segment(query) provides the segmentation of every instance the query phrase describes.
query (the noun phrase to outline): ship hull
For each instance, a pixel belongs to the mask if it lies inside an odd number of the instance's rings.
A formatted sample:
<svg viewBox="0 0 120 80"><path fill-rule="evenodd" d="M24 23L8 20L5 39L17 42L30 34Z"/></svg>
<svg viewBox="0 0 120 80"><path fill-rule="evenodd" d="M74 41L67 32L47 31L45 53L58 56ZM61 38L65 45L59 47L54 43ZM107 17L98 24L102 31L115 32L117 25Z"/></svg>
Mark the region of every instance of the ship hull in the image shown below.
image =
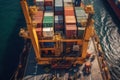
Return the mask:
<svg viewBox="0 0 120 80"><path fill-rule="evenodd" d="M120 22L120 10L113 0L106 0L107 2L110 6L114 12Z"/></svg>

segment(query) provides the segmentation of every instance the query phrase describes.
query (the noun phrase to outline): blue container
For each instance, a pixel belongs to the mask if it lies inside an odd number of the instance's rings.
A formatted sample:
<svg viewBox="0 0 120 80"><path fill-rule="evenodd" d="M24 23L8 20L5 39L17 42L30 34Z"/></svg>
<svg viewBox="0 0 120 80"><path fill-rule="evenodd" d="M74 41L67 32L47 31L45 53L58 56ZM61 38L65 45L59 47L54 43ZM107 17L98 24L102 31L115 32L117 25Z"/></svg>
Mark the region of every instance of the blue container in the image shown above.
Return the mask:
<svg viewBox="0 0 120 80"><path fill-rule="evenodd" d="M63 24L63 16L61 15L56 15L55 18L55 23Z"/></svg>
<svg viewBox="0 0 120 80"><path fill-rule="evenodd" d="M45 42L44 45L46 47L54 47L54 43L52 42Z"/></svg>

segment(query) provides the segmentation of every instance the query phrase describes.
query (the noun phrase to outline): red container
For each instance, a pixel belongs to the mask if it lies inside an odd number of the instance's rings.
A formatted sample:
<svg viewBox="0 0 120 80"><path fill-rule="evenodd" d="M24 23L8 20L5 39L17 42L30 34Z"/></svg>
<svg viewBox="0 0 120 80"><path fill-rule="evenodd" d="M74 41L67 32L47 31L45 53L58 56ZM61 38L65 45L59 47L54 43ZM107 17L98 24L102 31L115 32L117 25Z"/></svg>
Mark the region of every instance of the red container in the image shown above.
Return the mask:
<svg viewBox="0 0 120 80"><path fill-rule="evenodd" d="M71 38L75 36L76 36L77 30L77 29L76 25L66 25L66 38Z"/></svg>
<svg viewBox="0 0 120 80"><path fill-rule="evenodd" d="M53 0L45 0L44 5L47 6L53 6Z"/></svg>
<svg viewBox="0 0 120 80"><path fill-rule="evenodd" d="M42 27L42 17L33 17L32 23L36 25L36 27Z"/></svg>
<svg viewBox="0 0 120 80"><path fill-rule="evenodd" d="M36 32L38 37L38 39L40 39L42 35L42 28L40 27L41 28L36 28Z"/></svg>
<svg viewBox="0 0 120 80"><path fill-rule="evenodd" d="M55 11L55 13L53 14L58 15L63 15L63 11Z"/></svg>
<svg viewBox="0 0 120 80"><path fill-rule="evenodd" d="M55 24L55 32L57 29L57 31L61 29L63 29L63 25Z"/></svg>
<svg viewBox="0 0 120 80"><path fill-rule="evenodd" d="M65 23L68 25L72 24L70 25L76 25L76 21L75 16L65 16Z"/></svg>
<svg viewBox="0 0 120 80"><path fill-rule="evenodd" d="M65 16L74 16L74 11L72 10L65 10Z"/></svg>

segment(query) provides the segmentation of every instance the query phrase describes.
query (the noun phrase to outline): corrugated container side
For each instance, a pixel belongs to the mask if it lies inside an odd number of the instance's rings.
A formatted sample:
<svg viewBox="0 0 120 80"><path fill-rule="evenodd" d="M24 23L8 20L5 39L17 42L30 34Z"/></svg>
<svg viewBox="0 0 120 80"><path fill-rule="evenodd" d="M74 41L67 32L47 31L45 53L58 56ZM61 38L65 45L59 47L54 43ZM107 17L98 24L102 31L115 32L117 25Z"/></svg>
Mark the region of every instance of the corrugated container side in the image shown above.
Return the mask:
<svg viewBox="0 0 120 80"><path fill-rule="evenodd" d="M85 10L81 7L75 7L75 10Z"/></svg>
<svg viewBox="0 0 120 80"><path fill-rule="evenodd" d="M47 28L43 28L43 37L53 37L54 33L54 31L53 27L49 27Z"/></svg>
<svg viewBox="0 0 120 80"><path fill-rule="evenodd" d="M55 0L55 6L54 7L55 15L62 15L63 13L63 1L61 0Z"/></svg>
<svg viewBox="0 0 120 80"><path fill-rule="evenodd" d="M76 25L66 25L66 38L71 38L75 36L76 36L77 32L77 28Z"/></svg>
<svg viewBox="0 0 120 80"><path fill-rule="evenodd" d="M44 10L44 0L36 0L35 2L36 6L40 9L38 10Z"/></svg>
<svg viewBox="0 0 120 80"><path fill-rule="evenodd" d="M54 17L52 16L44 16L43 23L43 27L49 27L54 26Z"/></svg>
<svg viewBox="0 0 120 80"><path fill-rule="evenodd" d="M44 45L44 47L50 47L48 48L53 47L54 47L55 44L52 42L45 42Z"/></svg>
<svg viewBox="0 0 120 80"><path fill-rule="evenodd" d="M38 27L42 27L42 17L33 17L32 21L33 25L33 26Z"/></svg>
<svg viewBox="0 0 120 80"><path fill-rule="evenodd" d="M63 25L59 24L55 24L55 31L59 31L63 29Z"/></svg>
<svg viewBox="0 0 120 80"><path fill-rule="evenodd" d="M40 39L42 35L42 28L40 27L38 28L36 28L36 32L38 37L38 39Z"/></svg>
<svg viewBox="0 0 120 80"><path fill-rule="evenodd" d="M53 11L53 6L45 6L45 10L48 11Z"/></svg>
<svg viewBox="0 0 120 80"><path fill-rule="evenodd" d="M78 27L78 38L83 39L84 34L85 30L85 27Z"/></svg>
<svg viewBox="0 0 120 80"><path fill-rule="evenodd" d="M63 16L61 15L56 15L55 18L55 31L58 31L63 29Z"/></svg>
<svg viewBox="0 0 120 80"><path fill-rule="evenodd" d="M73 3L64 3L64 7L68 7L73 6Z"/></svg>
<svg viewBox="0 0 120 80"><path fill-rule="evenodd" d="M63 6L63 0L55 0L55 6Z"/></svg>
<svg viewBox="0 0 120 80"><path fill-rule="evenodd" d="M74 12L74 10L73 6L67 6L69 7L64 7L65 12L67 10L73 10Z"/></svg>
<svg viewBox="0 0 120 80"><path fill-rule="evenodd" d="M68 24L76 24L76 21L75 16L65 16L65 23Z"/></svg>
<svg viewBox="0 0 120 80"><path fill-rule="evenodd" d="M73 0L63 0L65 4L66 3L73 3Z"/></svg>
<svg viewBox="0 0 120 80"><path fill-rule="evenodd" d="M44 16L53 16L55 14L51 11L52 12L48 11L45 11L44 14Z"/></svg>
<svg viewBox="0 0 120 80"><path fill-rule="evenodd" d="M65 14L63 15L68 16L74 16L75 15L73 10L65 10Z"/></svg>
<svg viewBox="0 0 120 80"><path fill-rule="evenodd" d="M45 0L45 1L44 5L47 6L53 6L53 0Z"/></svg>
<svg viewBox="0 0 120 80"><path fill-rule="evenodd" d="M55 23L63 23L63 16L61 15L55 15Z"/></svg>
<svg viewBox="0 0 120 80"><path fill-rule="evenodd" d="M44 6L44 0L35 0L36 5L39 6Z"/></svg>
<svg viewBox="0 0 120 80"><path fill-rule="evenodd" d="M31 16L35 17L43 17L43 11L38 11L34 13L35 14Z"/></svg>

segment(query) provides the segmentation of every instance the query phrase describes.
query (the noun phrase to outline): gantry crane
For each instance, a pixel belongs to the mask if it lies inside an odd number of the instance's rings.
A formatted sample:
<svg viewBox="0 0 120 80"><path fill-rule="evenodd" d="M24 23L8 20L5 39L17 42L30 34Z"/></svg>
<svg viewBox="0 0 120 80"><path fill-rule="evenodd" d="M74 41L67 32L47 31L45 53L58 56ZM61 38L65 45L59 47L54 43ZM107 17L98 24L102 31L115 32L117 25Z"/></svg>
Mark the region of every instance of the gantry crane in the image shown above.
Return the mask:
<svg viewBox="0 0 120 80"><path fill-rule="evenodd" d="M26 22L29 35L28 36L24 36L24 33L22 36L26 38L30 38L35 52L36 60L38 64L52 64L50 63L54 60L58 61L56 60L61 60L64 58L60 56L61 52L61 48L63 47L62 43L67 42L75 42L77 45L82 46L81 50L78 52L82 54L81 56L76 58L77 57L65 57L64 60L69 61L74 61L73 65L74 64L82 64L85 60L87 53L88 44L89 40L92 35L93 31L93 26L94 22L90 17L88 20L87 25L85 29L84 38L82 39L71 39L61 38L63 37L59 34L55 34L52 39L38 39L35 29L35 27L33 25L30 13L30 11L33 11L29 9L32 9L30 8L29 8L26 0L21 0L21 4L22 8L25 18ZM42 57L41 54L42 51L46 51L47 50L53 50L55 51L55 55L58 57ZM44 43L45 42L54 42L55 44L55 46L51 48L51 47L46 48L41 46L40 43ZM90 5L88 6L86 6L85 9L87 13L92 14L94 13L93 7Z"/></svg>

